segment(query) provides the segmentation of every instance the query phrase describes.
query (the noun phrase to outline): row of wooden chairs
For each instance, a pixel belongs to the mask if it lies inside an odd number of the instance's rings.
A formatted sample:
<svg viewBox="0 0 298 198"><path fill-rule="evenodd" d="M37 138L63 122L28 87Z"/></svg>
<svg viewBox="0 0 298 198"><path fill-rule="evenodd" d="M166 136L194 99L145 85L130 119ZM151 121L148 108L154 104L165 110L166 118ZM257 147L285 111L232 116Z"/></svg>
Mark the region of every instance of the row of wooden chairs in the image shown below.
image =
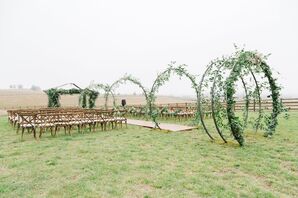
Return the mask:
<svg viewBox="0 0 298 198"><path fill-rule="evenodd" d="M15 110L8 110L8 119L10 124L16 128L17 133L22 129L22 139L26 129L28 133L32 132L35 139L38 128L39 130L39 136L40 138L45 131L50 131L52 136L55 136L60 129L60 128L64 128L65 134L71 134L72 128L77 128L79 132L88 127L90 131L95 131L96 127L101 127L101 130L113 129L118 127L119 124L122 128L123 123L127 126L127 120L125 117L125 111L104 110L98 109L92 109L70 108L48 108L44 109L37 109Z"/></svg>
<svg viewBox="0 0 298 198"><path fill-rule="evenodd" d="M196 109L194 108L178 108L174 107L168 108L166 110L161 107L159 107L159 115L161 118L170 119L176 119L180 121L183 120L194 119L196 115ZM146 116L146 112L143 106L133 106L129 108L128 109L128 115L132 117L144 117ZM211 117L212 113L211 111L207 109L207 110L204 111L203 116L207 118Z"/></svg>

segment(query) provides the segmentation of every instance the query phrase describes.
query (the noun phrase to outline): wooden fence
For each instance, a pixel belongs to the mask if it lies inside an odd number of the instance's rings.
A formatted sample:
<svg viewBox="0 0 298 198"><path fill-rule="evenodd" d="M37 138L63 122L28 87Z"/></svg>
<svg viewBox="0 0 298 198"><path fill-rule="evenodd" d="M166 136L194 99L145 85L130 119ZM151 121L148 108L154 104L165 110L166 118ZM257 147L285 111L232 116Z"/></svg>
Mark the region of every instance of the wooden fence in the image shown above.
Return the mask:
<svg viewBox="0 0 298 198"><path fill-rule="evenodd" d="M192 103L174 103L162 104L158 104L156 105L160 108L166 107L170 109L179 109L183 110L192 109L196 108L196 103L194 102ZM286 108L291 111L297 111L298 109L298 98L285 98L287 99L282 99L282 101L285 107ZM265 110L272 110L272 100L271 100L265 99L267 100L262 100L262 103L261 108ZM249 110L252 111L258 111L259 109L259 105L257 101L251 101L249 105ZM236 111L243 110L245 106L245 101L241 100L243 101L237 101L235 107L235 109ZM145 105L132 105L130 106L137 107L142 107Z"/></svg>
<svg viewBox="0 0 298 198"><path fill-rule="evenodd" d="M173 103L161 104L157 104L160 108L165 107L176 109L181 109L183 110L192 109L196 108L196 104L197 103L194 102L190 103ZM297 111L298 109L298 98L284 98L286 99L282 99L282 101L285 107L291 111ZM269 110L273 109L272 108L272 101L270 100L262 100L262 109ZM48 106L14 106L16 107L11 107L8 109L25 109L30 108L32 109L45 108ZM251 101L249 106L249 110L252 111L258 111L259 107L257 101ZM235 111L244 109L245 105L245 101L237 101L235 107ZM131 106L138 107L142 107L145 105L129 105ZM7 108L2 108L5 109Z"/></svg>

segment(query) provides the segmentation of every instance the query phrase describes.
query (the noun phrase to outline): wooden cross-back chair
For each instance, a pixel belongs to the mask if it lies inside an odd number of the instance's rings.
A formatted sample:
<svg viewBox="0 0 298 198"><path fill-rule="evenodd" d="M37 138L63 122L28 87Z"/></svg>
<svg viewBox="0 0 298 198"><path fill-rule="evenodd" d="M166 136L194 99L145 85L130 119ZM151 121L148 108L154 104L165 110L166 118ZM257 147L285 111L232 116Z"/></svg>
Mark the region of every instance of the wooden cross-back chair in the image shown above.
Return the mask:
<svg viewBox="0 0 298 198"><path fill-rule="evenodd" d="M53 130L55 126L54 122L55 116L55 114L53 113L41 113L37 115L36 120L36 127L39 127L40 131L40 133L39 137L41 138L42 134L43 133L47 130L49 129L51 131L51 135L53 135Z"/></svg>
<svg viewBox="0 0 298 198"><path fill-rule="evenodd" d="M122 129L123 123L126 125L127 128L127 117L126 119L127 110L117 110L119 111L114 111L113 114L113 116L116 122L116 127L119 123L121 127Z"/></svg>
<svg viewBox="0 0 298 198"><path fill-rule="evenodd" d="M125 117L126 111L121 111L94 109L68 108L44 108L40 109L13 110L8 110L8 119L11 124L17 126L17 134L21 128L22 130L22 139L26 128L30 134L31 131L36 139L36 132L39 128L39 137L41 138L42 134L50 130L52 136L55 136L60 129L60 128L64 128L65 134L69 134L74 127L78 127L78 132L81 132L83 128L89 127L89 131L95 131L95 128L100 125L102 130L107 130L107 125L112 129L117 128L117 125L122 125L124 122L127 126L127 120Z"/></svg>
<svg viewBox="0 0 298 198"><path fill-rule="evenodd" d="M21 128L22 132L22 139L24 134L25 129L27 129L28 133L31 131L33 132L34 138L36 138L36 122L37 113L35 112L19 112L17 113L18 117L17 128L17 134Z"/></svg>
<svg viewBox="0 0 298 198"><path fill-rule="evenodd" d="M83 119L83 112L81 111L74 111L76 112L69 113L68 116L69 121L68 126L69 134L73 127L77 126L79 133L81 130L81 129L83 126L82 117Z"/></svg>
<svg viewBox="0 0 298 198"><path fill-rule="evenodd" d="M7 110L8 117L8 121L12 126L16 126L15 125L18 119L17 118L17 110Z"/></svg>
<svg viewBox="0 0 298 198"><path fill-rule="evenodd" d="M101 130L106 130L107 128L107 123L105 119L104 118L103 113L102 115L102 110L95 110L94 115L95 115L94 120L95 122L94 127L95 129L95 127L100 125L101 126Z"/></svg>
<svg viewBox="0 0 298 198"><path fill-rule="evenodd" d="M69 135L70 133L70 129L69 129L71 124L72 118L72 114L67 112L59 112L56 114L55 115L54 123L55 127L55 136L57 132L60 128L64 128L65 134L66 134L68 130Z"/></svg>
<svg viewBox="0 0 298 198"><path fill-rule="evenodd" d="M106 123L106 125L110 127L112 129L114 129L115 128L117 123L116 124L116 120L113 115L114 111L112 110L105 110L101 111L101 114L103 119Z"/></svg>

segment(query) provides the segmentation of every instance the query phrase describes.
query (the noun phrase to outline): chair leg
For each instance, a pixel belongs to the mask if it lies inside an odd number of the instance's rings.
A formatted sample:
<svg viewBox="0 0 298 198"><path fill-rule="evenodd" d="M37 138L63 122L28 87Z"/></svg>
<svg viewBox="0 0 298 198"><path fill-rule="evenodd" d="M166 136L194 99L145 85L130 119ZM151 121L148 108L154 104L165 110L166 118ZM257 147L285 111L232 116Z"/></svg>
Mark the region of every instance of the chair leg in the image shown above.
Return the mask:
<svg viewBox="0 0 298 198"><path fill-rule="evenodd" d="M66 126L62 126L64 127L65 136L67 133L67 131Z"/></svg>
<svg viewBox="0 0 298 198"><path fill-rule="evenodd" d="M93 132L95 132L96 124L97 123L93 123L93 124L92 128L93 126Z"/></svg>
<svg viewBox="0 0 298 198"><path fill-rule="evenodd" d="M18 134L19 133L20 125L18 125L17 128L16 133Z"/></svg>
<svg viewBox="0 0 298 198"><path fill-rule="evenodd" d="M91 133L92 129L92 124L89 124L89 130Z"/></svg>
<svg viewBox="0 0 298 198"><path fill-rule="evenodd" d="M51 136L53 136L53 127L50 127Z"/></svg>
<svg viewBox="0 0 298 198"><path fill-rule="evenodd" d="M43 128L40 128L40 131L39 138L41 138L43 132Z"/></svg>
<svg viewBox="0 0 298 198"><path fill-rule="evenodd" d="M21 138L23 139L23 135L24 135L25 128L22 128L22 134Z"/></svg>
<svg viewBox="0 0 298 198"><path fill-rule="evenodd" d="M35 139L36 139L36 132L35 128L31 129L33 130L33 134Z"/></svg>
<svg viewBox="0 0 298 198"><path fill-rule="evenodd" d="M56 136L58 128L58 126L55 127L54 136Z"/></svg>

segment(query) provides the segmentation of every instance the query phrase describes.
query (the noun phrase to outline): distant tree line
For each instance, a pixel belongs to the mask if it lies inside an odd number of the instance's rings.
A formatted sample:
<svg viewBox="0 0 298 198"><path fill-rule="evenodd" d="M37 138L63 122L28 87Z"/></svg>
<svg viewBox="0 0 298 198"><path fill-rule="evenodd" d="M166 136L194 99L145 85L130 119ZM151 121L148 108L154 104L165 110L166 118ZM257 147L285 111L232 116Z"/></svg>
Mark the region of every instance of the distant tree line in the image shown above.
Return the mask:
<svg viewBox="0 0 298 198"><path fill-rule="evenodd" d="M12 89L20 89L18 90L22 89L25 89L23 85L21 84L13 84L9 85L9 88ZM32 85L30 89L30 90L35 91L41 91L41 88L40 87L36 85Z"/></svg>

